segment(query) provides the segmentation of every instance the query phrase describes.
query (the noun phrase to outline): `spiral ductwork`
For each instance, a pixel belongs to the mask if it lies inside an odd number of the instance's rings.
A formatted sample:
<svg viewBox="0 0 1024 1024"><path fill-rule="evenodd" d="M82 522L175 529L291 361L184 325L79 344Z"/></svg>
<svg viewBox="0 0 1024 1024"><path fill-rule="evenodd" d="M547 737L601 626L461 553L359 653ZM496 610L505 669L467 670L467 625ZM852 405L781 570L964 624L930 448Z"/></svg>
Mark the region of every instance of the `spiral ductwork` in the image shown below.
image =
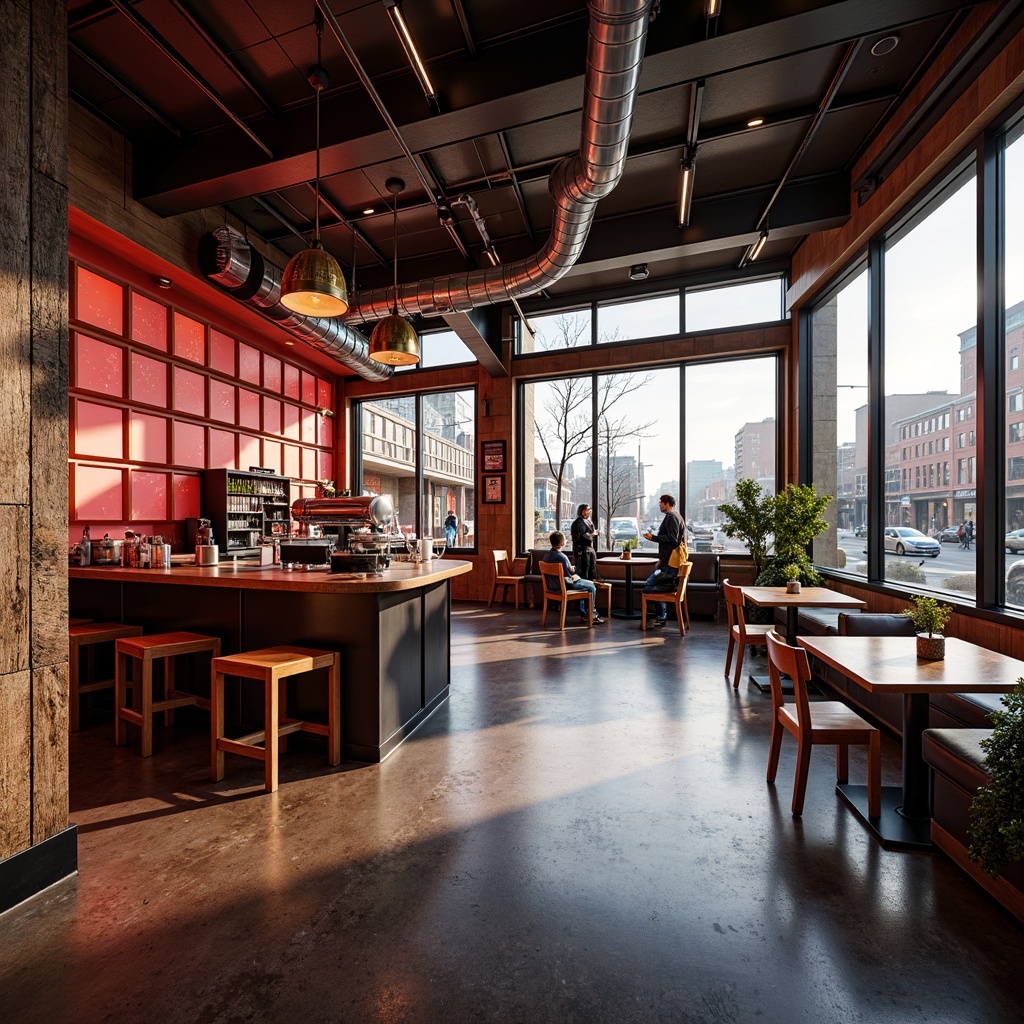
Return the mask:
<svg viewBox="0 0 1024 1024"><path fill-rule="evenodd" d="M429 315L460 311L534 294L563 277L579 258L591 227L597 202L615 188L624 169L652 0L590 0L590 18L580 151L558 163L548 180L555 207L551 230L545 245L534 256L508 264L398 286L397 305L400 313ZM368 290L355 296L344 318L348 323L378 320L390 313L395 299L393 287Z"/></svg>
<svg viewBox="0 0 1024 1024"><path fill-rule="evenodd" d="M398 286L397 303L393 287L373 289L354 295L348 312L342 318L320 319L294 314L280 304L281 270L268 262L236 231L225 224L200 242L200 264L205 274L240 300L262 312L296 337L325 352L370 381L390 379L394 369L369 359L367 341L347 324L376 321L390 314L394 305L406 316L461 312L534 294L563 277L581 256L599 200L614 190L624 170L652 0L589 0L590 17L580 146L578 152L558 163L549 176L549 189L555 205L549 238L535 255L515 262Z"/></svg>
<svg viewBox="0 0 1024 1024"><path fill-rule="evenodd" d="M239 232L226 224L201 238L199 250L199 264L204 273L240 301L256 309L294 336L309 345L322 351L368 380L381 381L389 379L394 374L394 368L369 359L367 340L340 318L315 318L293 313L280 303L281 269L263 259Z"/></svg>

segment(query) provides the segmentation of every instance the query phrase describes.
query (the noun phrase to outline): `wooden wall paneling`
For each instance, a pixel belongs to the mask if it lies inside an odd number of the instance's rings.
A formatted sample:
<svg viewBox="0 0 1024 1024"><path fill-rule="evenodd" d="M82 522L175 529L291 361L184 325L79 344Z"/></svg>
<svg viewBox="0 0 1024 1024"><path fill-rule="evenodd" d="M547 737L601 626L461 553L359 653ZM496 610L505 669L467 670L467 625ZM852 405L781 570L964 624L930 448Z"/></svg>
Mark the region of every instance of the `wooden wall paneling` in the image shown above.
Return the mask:
<svg viewBox="0 0 1024 1024"><path fill-rule="evenodd" d="M32 762L33 780L32 841L35 845L67 828L69 808L68 719L69 682L68 677L66 624L64 638L64 663L35 668L32 673Z"/></svg>
<svg viewBox="0 0 1024 1024"><path fill-rule="evenodd" d="M31 755L32 687L31 673L26 670L0 676L0 859L8 857L28 847L31 842L32 802Z"/></svg>
<svg viewBox="0 0 1024 1024"><path fill-rule="evenodd" d="M0 59L5 72L0 78L0 136L4 141L4 184L0 191L0 271L5 284L0 290L0 504L27 503L29 492L29 424L31 339L29 331L30 313L30 264L29 257L30 205L30 98L29 65L24 53L29 30L29 5L25 2L6 5L0 23Z"/></svg>

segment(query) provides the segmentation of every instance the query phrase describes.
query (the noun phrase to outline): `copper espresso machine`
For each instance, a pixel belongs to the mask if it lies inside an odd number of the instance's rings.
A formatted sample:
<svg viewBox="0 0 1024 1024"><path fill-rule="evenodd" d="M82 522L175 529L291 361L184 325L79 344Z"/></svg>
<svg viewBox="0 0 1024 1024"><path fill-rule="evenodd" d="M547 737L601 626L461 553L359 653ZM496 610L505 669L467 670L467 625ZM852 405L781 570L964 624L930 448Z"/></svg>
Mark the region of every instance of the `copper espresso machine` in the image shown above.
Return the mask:
<svg viewBox="0 0 1024 1024"><path fill-rule="evenodd" d="M313 498L298 499L291 505L291 515L295 522L318 526L329 531L337 530L337 542L331 556L331 572L372 573L379 574L390 565L392 539L399 540L400 534L391 532L397 526L392 502L389 497L383 495Z"/></svg>

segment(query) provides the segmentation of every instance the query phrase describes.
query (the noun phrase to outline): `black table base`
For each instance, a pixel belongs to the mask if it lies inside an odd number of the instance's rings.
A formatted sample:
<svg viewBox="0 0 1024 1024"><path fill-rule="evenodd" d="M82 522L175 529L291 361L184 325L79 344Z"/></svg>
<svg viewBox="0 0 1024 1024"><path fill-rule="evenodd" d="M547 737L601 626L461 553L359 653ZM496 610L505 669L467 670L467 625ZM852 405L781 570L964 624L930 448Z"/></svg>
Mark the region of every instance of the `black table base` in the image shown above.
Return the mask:
<svg viewBox="0 0 1024 1024"><path fill-rule="evenodd" d="M877 838L885 849L934 850L930 832L931 818L908 818L902 813L903 791L900 787L882 787L882 814L877 818L869 818L868 813L867 786L841 783L835 788L843 800L871 833Z"/></svg>

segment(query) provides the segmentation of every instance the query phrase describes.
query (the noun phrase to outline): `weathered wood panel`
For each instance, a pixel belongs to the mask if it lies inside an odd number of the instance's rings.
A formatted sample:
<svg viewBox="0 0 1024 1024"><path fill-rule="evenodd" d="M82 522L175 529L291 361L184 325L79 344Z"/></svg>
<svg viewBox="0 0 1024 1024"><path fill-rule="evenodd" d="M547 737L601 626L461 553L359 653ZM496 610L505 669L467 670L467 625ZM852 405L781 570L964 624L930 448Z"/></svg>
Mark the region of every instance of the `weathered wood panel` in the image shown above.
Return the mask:
<svg viewBox="0 0 1024 1024"><path fill-rule="evenodd" d="M29 494L29 422L31 341L29 327L30 279L29 275L30 101L29 64L25 54L25 42L29 34L29 11L27 3L5 4L0 26L0 134L3 185L0 189L0 324L0 504L27 503Z"/></svg>
<svg viewBox="0 0 1024 1024"><path fill-rule="evenodd" d="M67 188L38 172L33 175L32 304L32 370L31 442L32 446L31 647L33 665L53 665L67 660L67 588L66 557L68 521L68 489L66 475L53 470L68 463L68 347Z"/></svg>
<svg viewBox="0 0 1024 1024"><path fill-rule="evenodd" d="M0 687L6 674L25 671L30 667L30 558L22 539L30 536L30 516L27 506L0 505L0 530L3 536L12 539L12 543L5 545L5 551L0 564L0 656Z"/></svg>
<svg viewBox="0 0 1024 1024"><path fill-rule="evenodd" d="M28 671L0 676L0 860L29 847L31 840L32 801L31 796L31 677Z"/></svg>
<svg viewBox="0 0 1024 1024"><path fill-rule="evenodd" d="M67 28L66 5L48 2L31 4L32 90L32 164L34 171L62 185L66 184L68 159L67 138L68 92L67 63ZM53 245L59 245L59 239L53 238ZM66 221L66 195L64 209Z"/></svg>
<svg viewBox="0 0 1024 1024"><path fill-rule="evenodd" d="M68 666L66 662L60 665L37 668L32 672L32 747L31 760L33 772L32 843L38 843L60 832L67 827L69 807L68 726L68 703L69 691Z"/></svg>

